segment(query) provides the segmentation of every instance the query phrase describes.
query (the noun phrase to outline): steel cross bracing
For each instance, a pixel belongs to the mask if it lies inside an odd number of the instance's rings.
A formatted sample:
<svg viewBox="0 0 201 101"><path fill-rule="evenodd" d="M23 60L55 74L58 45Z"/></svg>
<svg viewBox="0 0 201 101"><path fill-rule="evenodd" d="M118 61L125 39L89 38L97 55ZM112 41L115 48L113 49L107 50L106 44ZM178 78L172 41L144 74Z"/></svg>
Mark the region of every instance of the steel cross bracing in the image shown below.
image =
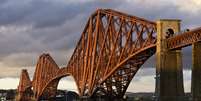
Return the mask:
<svg viewBox="0 0 201 101"><path fill-rule="evenodd" d="M138 17L132 16L112 10L108 9L100 9L93 13L90 17L86 25L79 41L66 67L60 69L54 61L49 54L44 54L39 58L32 83L34 97L38 100L42 98L46 98L47 99L56 95L57 86L60 79L65 76L72 76L74 79L80 96L89 96L106 95L112 97L118 97L122 98L126 91L130 82L138 70L144 63L148 58L155 54L156 48L156 23ZM201 29L196 29L189 32L183 33L171 38L167 39L168 48L173 50L175 49L184 47L201 40ZM25 82L24 80L20 80L20 85Z"/></svg>
<svg viewBox="0 0 201 101"><path fill-rule="evenodd" d="M185 47L191 45L193 43L201 41L201 28L197 28L193 30L192 30L189 32L185 32L174 37L167 39L167 43L168 43L167 45L168 49L177 49Z"/></svg>
<svg viewBox="0 0 201 101"><path fill-rule="evenodd" d="M73 72L71 72L77 82L78 89L81 96L90 96L97 91L102 91L103 94L108 94L112 96L121 97L123 96L131 80L138 69L148 58L154 54L155 49L147 51L142 51L148 48L155 46L156 39L156 35L154 35L156 31L156 24L147 20L131 16L115 11L106 9L108 10L98 10L90 17L78 43L76 48L66 68L71 68Z"/></svg>
<svg viewBox="0 0 201 101"><path fill-rule="evenodd" d="M24 92L26 89L31 87L32 85L31 86L31 81L29 77L28 72L26 70L22 70L20 78L20 82L21 81L18 86L18 92Z"/></svg>
<svg viewBox="0 0 201 101"><path fill-rule="evenodd" d="M56 96L55 95L57 90L57 86L59 81L62 77L70 75L65 71L67 71L66 68L59 69L59 68L55 62L50 56L49 54L44 54L40 56L38 61L36 67L33 79L32 84L34 95L34 96L36 99L40 99L40 97L44 98L48 98Z"/></svg>
<svg viewBox="0 0 201 101"><path fill-rule="evenodd" d="M20 82L17 89L18 95L16 99L17 100L21 101L25 101L28 100L32 93L33 93L31 89L32 86L31 81L30 79L27 71L23 69L21 73L20 80Z"/></svg>

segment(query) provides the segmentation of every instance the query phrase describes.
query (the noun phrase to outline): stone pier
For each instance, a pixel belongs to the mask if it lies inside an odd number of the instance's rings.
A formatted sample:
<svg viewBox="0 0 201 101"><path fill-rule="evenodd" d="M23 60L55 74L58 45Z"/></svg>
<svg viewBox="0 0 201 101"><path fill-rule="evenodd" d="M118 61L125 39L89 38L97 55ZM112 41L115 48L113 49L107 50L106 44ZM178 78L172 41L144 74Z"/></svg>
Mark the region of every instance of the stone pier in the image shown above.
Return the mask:
<svg viewBox="0 0 201 101"><path fill-rule="evenodd" d="M201 42L196 42L198 43L194 43L192 46L192 83L191 90L193 98L193 101L201 101Z"/></svg>
<svg viewBox="0 0 201 101"><path fill-rule="evenodd" d="M156 55L157 59L156 68L156 76L157 74L156 81L156 96L160 97L157 99L160 101L182 101L182 97L184 96L183 77L182 68L182 57L181 50L168 50L167 47L166 39L175 35L175 33L179 32L180 30L180 20L168 19L164 19L157 21L157 50Z"/></svg>

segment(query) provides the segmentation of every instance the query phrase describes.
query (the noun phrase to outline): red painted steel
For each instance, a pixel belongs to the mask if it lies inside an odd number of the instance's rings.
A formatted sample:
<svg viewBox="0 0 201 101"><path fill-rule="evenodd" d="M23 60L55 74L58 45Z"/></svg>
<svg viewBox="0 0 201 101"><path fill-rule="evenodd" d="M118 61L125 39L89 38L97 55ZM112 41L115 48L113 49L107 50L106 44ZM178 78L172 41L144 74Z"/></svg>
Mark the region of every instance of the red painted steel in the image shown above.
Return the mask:
<svg viewBox="0 0 201 101"><path fill-rule="evenodd" d="M17 100L20 101L25 101L30 99L31 97L31 92L32 94L31 88L32 86L31 81L28 74L27 70L23 69L21 73L20 80L17 91L18 93Z"/></svg>
<svg viewBox="0 0 201 101"><path fill-rule="evenodd" d="M32 83L34 98L38 99L43 98L47 98L54 97L56 93L57 87L59 81L62 77L71 75L74 79L76 83L80 96L87 96L106 95L112 97L117 97L122 98L126 91L132 79L138 70L144 63L148 58L155 54L156 48L156 23L137 17L129 15L116 11L109 9L100 9L93 13L90 17L86 25L79 41L76 47L72 56L69 61L67 66L60 69L54 61L48 54L44 54L39 58ZM190 44L194 42L200 41L200 28L190 32L184 33L174 37L167 39L169 49L181 48ZM20 79L20 85L26 84L26 80ZM17 89L27 89L23 86Z"/></svg>
<svg viewBox="0 0 201 101"><path fill-rule="evenodd" d="M167 39L167 43L168 43L167 45L168 49L177 49L185 47L191 45L193 43L201 41L201 28L197 28L188 32L185 32L181 34L178 34L177 36Z"/></svg>

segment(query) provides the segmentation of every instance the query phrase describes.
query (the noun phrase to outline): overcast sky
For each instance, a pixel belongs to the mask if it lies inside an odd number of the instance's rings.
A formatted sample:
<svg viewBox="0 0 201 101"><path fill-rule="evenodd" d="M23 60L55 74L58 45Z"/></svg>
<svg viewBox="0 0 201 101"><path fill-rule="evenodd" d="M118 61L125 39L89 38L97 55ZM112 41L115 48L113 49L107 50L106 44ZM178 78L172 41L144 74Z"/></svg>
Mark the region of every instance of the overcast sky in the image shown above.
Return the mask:
<svg viewBox="0 0 201 101"><path fill-rule="evenodd" d="M164 18L174 18L182 20L182 29L189 28L193 28L201 26L201 0L134 0L1 0L0 3L0 83L0 88L15 88L18 82L18 78L20 74L21 68L26 68L32 77L34 71L36 62L39 56L43 53L49 53L54 59L58 65L63 66L67 64L68 60L72 53L78 40L79 40L81 33L83 30L88 18L96 9L101 8L108 8L117 10L122 12L141 17L145 18L149 20L154 21ZM150 88L150 85L154 86L154 80L153 76L155 71L153 67L155 66L154 57L148 61L140 71L135 79L136 81L132 83L136 88L141 85L152 80L152 82L149 86L145 86L145 88ZM186 68L191 66L191 48L186 48L184 51L184 67ZM185 73L186 73L187 83L190 79L190 72L188 68ZM72 80L62 80L65 82L69 82ZM11 82L12 82L12 85L5 85ZM145 67L152 67L151 69ZM189 85L187 87L189 90Z"/></svg>

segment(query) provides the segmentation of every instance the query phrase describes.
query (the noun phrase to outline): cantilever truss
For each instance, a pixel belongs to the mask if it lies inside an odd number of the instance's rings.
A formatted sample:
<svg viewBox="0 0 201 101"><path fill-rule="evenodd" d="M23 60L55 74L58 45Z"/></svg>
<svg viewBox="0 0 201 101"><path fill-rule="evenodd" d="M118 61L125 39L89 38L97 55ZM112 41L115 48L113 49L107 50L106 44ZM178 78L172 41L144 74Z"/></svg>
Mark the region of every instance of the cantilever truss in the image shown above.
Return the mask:
<svg viewBox="0 0 201 101"><path fill-rule="evenodd" d="M38 100L42 98L46 98L47 99L55 96L57 88L58 82L62 77L71 75L74 79L76 83L80 96L87 96L106 95L110 97L123 97L127 89L129 84L139 68L143 65L145 61L155 53L156 49L156 24L153 22L147 20L108 9L100 9L93 13L90 17L86 25L79 41L76 47L72 56L69 61L67 66L60 69L54 61L49 54L44 54L39 58L32 83L34 97ZM195 42L201 41L201 29L197 29L190 32L184 33L180 35L167 39L168 49L175 49L183 47Z"/></svg>
<svg viewBox="0 0 201 101"><path fill-rule="evenodd" d="M95 12L89 19L79 41L75 50L66 68L70 68L73 72L71 72L77 82L78 89L81 96L90 96L95 93L101 93L106 94L110 96L121 97L123 96L131 80L137 71L140 66L151 56L155 53L155 49L153 47L155 46L156 38L155 31L156 33L156 25L154 22L148 21L144 19L132 16L127 15L119 12L107 9L105 10L100 9ZM144 51L149 48L149 51Z"/></svg>
<svg viewBox="0 0 201 101"><path fill-rule="evenodd" d="M17 91L18 93L17 100L22 101L26 101L30 100L30 98L32 95L31 87L32 87L31 81L28 74L27 70L23 69L21 73L20 80Z"/></svg>
<svg viewBox="0 0 201 101"><path fill-rule="evenodd" d="M57 90L57 86L59 81L63 76L67 76L69 75L66 70L66 68L60 69L59 68L57 64L55 62L51 57L49 54L44 54L40 56L36 67L35 73L33 79L32 84L34 95L35 98L37 99L46 98L50 98L55 96Z"/></svg>

